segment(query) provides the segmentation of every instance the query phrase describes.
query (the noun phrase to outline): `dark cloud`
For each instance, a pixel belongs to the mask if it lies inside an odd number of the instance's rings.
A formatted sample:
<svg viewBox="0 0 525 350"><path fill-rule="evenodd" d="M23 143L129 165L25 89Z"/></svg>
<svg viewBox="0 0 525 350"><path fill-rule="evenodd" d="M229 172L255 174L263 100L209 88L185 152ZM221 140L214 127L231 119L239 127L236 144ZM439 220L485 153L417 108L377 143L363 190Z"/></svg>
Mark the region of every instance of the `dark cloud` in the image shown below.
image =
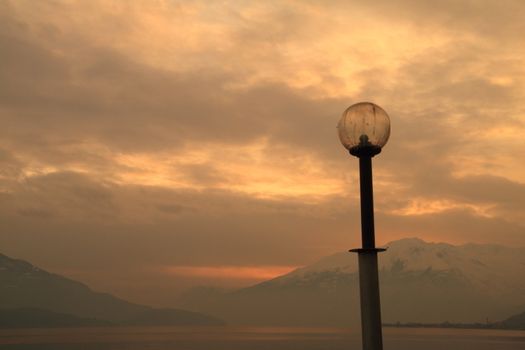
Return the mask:
<svg viewBox="0 0 525 350"><path fill-rule="evenodd" d="M188 142L244 142L269 135L281 141L317 146L312 143L320 139L314 132L322 130L333 132L332 121L326 122L336 109L328 103L319 104L281 85L268 85L240 91L230 90L224 87L235 78L218 72L203 72L173 73L137 63L130 58L107 49L86 46L82 51L63 56L54 55L51 48L40 47L37 43L16 38L7 38L1 44L13 59L4 61L3 88L0 92L4 109L2 121L9 126L10 132L4 136L12 142L31 140L20 146L51 149L58 144L59 152L64 153L63 146L69 142L98 141L115 148L130 151L146 151L180 147Z"/></svg>
<svg viewBox="0 0 525 350"><path fill-rule="evenodd" d="M48 218L53 216L52 212L48 210L39 208L32 208L26 207L18 210L18 213L22 216L45 218Z"/></svg>
<svg viewBox="0 0 525 350"><path fill-rule="evenodd" d="M10 189L10 194L14 200L13 205L21 215L48 216L57 216L63 219L70 217L85 219L110 219L116 209L112 202L112 195L107 186L81 174L68 172L55 172L46 175L32 176L20 182L17 186ZM45 215L34 215L39 213L45 213Z"/></svg>
<svg viewBox="0 0 525 350"><path fill-rule="evenodd" d="M186 212L195 210L193 208L178 204L160 204L156 207L161 211L169 214L173 214L177 215Z"/></svg>
<svg viewBox="0 0 525 350"><path fill-rule="evenodd" d="M388 238L401 238L416 235L422 239L435 242L446 241L454 243L464 243L469 242L494 243L494 236L498 237L497 244L522 246L523 232L523 226L497 217L481 217L469 210L463 209L451 209L443 212L431 214L412 216L380 216L379 226L384 232L388 229L392 229L396 233ZM384 245L385 240L380 238Z"/></svg>
<svg viewBox="0 0 525 350"><path fill-rule="evenodd" d="M19 161L12 153L4 149L0 149L0 177L4 180L15 179L20 176L22 167L24 162Z"/></svg>

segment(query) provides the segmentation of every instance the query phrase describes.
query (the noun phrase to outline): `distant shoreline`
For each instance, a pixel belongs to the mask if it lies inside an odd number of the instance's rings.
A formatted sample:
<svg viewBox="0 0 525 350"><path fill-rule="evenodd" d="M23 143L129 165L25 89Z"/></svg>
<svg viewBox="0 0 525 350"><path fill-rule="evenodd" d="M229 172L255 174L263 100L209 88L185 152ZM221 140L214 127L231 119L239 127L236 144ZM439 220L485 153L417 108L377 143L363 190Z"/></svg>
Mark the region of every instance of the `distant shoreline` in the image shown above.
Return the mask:
<svg viewBox="0 0 525 350"><path fill-rule="evenodd" d="M525 330L525 327L513 327L505 324L501 322L489 323L452 323L448 322L436 323L419 323L415 322L403 323L397 322L399 323L383 323L383 327L396 328L438 328L461 329L479 329L502 330Z"/></svg>

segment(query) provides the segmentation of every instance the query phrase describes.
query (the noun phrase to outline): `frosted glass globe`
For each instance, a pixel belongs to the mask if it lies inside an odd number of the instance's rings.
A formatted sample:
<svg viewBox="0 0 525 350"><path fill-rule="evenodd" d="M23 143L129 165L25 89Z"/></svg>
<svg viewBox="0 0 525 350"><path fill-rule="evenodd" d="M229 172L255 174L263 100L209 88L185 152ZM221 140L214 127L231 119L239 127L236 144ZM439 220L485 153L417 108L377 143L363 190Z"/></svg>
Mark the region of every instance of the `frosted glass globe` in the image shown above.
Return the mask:
<svg viewBox="0 0 525 350"><path fill-rule="evenodd" d="M390 135L390 119L386 112L376 104L368 102L361 102L351 106L345 110L338 124L338 132L340 140L344 147L348 149L350 153L357 156L364 155L374 155L380 152L382 147L386 144Z"/></svg>

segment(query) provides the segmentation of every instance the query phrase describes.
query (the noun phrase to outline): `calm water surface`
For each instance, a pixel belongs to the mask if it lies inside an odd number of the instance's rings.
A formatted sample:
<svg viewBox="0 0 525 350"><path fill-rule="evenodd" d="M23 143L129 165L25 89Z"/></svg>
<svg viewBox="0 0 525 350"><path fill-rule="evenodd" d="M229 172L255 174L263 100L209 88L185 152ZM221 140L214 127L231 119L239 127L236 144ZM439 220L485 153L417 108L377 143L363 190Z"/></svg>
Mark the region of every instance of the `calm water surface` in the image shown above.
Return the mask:
<svg viewBox="0 0 525 350"><path fill-rule="evenodd" d="M274 328L220 327L116 327L114 328L79 328L0 330L0 349L92 350L114 350L118 349L135 350L287 350L324 350L361 349L359 330L331 328ZM525 331L478 330L388 328L384 329L384 350L414 350L418 349L433 350L443 349L452 350L506 350L525 349Z"/></svg>

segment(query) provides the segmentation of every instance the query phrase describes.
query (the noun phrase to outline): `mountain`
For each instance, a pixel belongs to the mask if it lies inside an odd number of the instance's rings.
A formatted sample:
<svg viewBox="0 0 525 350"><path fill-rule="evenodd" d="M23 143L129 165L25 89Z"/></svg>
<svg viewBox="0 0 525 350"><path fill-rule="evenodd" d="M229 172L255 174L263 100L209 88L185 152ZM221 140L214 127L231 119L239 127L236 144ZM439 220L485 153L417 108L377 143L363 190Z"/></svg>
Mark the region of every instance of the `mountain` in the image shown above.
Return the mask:
<svg viewBox="0 0 525 350"><path fill-rule="evenodd" d="M214 325L223 324L221 320L199 313L176 309L157 309L147 306L131 303L108 294L95 292L82 283L42 270L25 261L14 259L0 254L0 309L40 309L76 317L106 321L116 324L151 325Z"/></svg>
<svg viewBox="0 0 525 350"><path fill-rule="evenodd" d="M389 243L387 251L379 255L380 283L383 321L387 323L408 322L438 323L442 322L469 323L501 320L525 307L525 279L517 277L525 275L525 249L504 247L495 245L469 244L458 246L442 243L428 243L416 238L410 238ZM248 288L227 292L210 289L200 289L187 293L179 302L187 309L215 314L233 324L315 326L359 325L359 305L357 255L343 252L322 259L316 263L296 270L290 273Z"/></svg>
<svg viewBox="0 0 525 350"><path fill-rule="evenodd" d="M500 324L502 328L511 329L518 329L525 330L525 311L521 313L514 315L501 322Z"/></svg>

